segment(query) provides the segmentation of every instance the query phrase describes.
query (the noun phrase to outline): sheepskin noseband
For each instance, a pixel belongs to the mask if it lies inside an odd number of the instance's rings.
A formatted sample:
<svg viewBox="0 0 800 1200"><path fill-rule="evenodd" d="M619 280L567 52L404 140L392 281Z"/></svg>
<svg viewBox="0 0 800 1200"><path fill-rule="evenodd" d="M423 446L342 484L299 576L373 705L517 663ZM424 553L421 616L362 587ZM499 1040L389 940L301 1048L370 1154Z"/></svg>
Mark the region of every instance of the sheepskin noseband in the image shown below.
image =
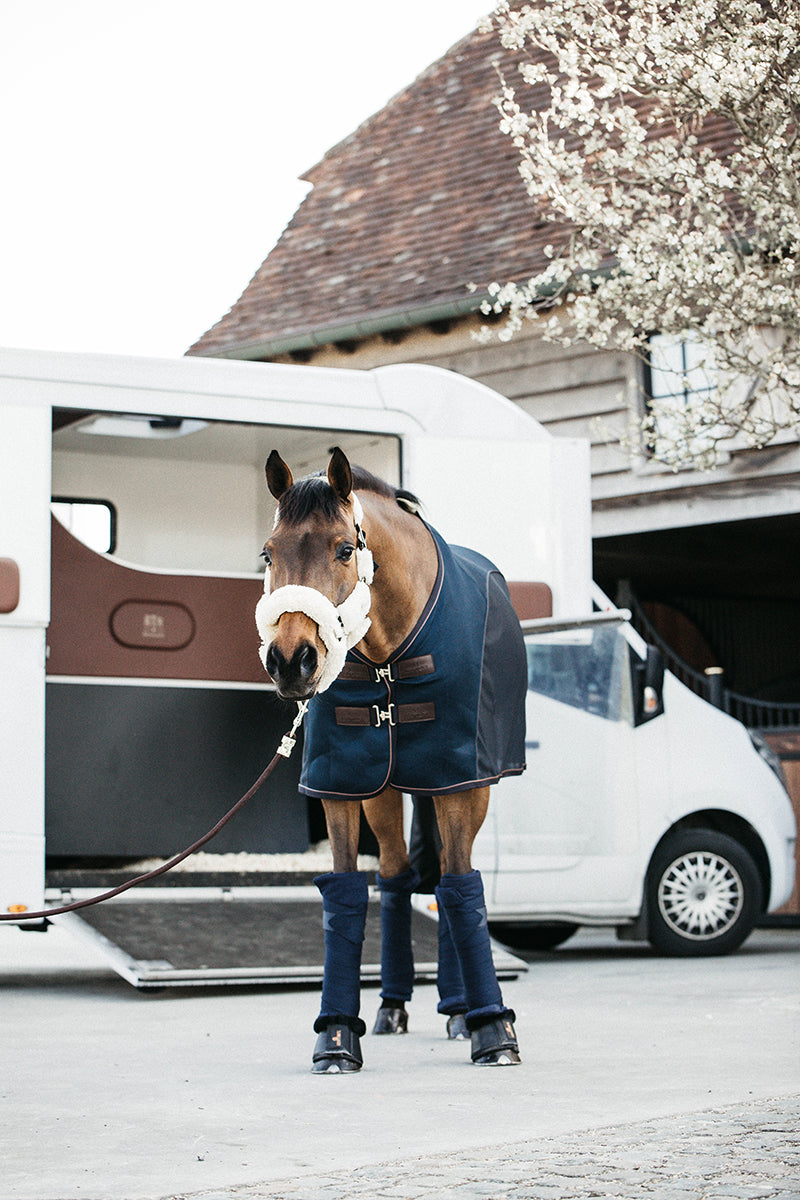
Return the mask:
<svg viewBox="0 0 800 1200"><path fill-rule="evenodd" d="M353 495L353 509L357 538L356 561L359 579L350 593L338 607L318 590L306 586L290 584L269 593L269 572L265 577L265 592L257 604L255 615L256 623L262 642L259 653L265 668L268 647L276 635L280 617L287 612L301 612L314 621L327 652L316 691L324 692L341 672L348 650L363 638L371 623L368 615L371 599L370 586L373 578L374 566L371 552L367 549L362 529L363 511L357 497Z"/></svg>

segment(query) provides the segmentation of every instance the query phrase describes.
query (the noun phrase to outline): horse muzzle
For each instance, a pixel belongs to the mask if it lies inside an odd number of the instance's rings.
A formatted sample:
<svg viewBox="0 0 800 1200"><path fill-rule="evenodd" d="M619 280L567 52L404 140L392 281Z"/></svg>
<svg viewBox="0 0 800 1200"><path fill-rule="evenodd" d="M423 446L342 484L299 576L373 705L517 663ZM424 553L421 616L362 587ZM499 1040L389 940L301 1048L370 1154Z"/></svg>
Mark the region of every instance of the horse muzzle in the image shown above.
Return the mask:
<svg viewBox="0 0 800 1200"><path fill-rule="evenodd" d="M288 660L278 645L273 641L267 648L264 664L267 672L275 684L280 699L297 700L307 699L315 692L315 682L319 664L319 655L317 649L310 642L300 642Z"/></svg>
<svg viewBox="0 0 800 1200"><path fill-rule="evenodd" d="M262 640L259 653L263 664L277 686L279 695L287 699L306 699L316 692L323 692L341 672L348 649L362 639L369 627L370 588L365 581L359 581L343 602L337 606L319 591L302 585L286 585L261 597L256 607L256 624ZM310 658L303 652L307 646L316 652L317 660L313 667ZM267 660L273 649L280 652L271 658L273 670ZM310 669L314 678L304 679Z"/></svg>

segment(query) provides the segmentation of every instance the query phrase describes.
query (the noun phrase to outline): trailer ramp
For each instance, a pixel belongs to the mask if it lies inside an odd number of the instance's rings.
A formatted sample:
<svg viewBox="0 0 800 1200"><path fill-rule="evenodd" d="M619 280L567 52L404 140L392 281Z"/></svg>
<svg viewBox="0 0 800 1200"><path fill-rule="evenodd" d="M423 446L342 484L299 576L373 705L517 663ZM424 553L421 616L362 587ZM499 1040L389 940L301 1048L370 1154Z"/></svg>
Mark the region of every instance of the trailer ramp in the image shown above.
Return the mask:
<svg viewBox="0 0 800 1200"><path fill-rule="evenodd" d="M139 989L159 989L167 987L313 984L322 982L324 957L321 896L314 886L241 887L223 888L143 888L101 904L50 918L54 922L92 945L123 978ZM417 981L435 981L438 954L436 917L423 906L412 908L412 933ZM380 982L380 899L377 890L370 900L362 959L362 983ZM510 979L527 970L526 964L497 944L492 944L498 977ZM83 898L73 891L72 899Z"/></svg>

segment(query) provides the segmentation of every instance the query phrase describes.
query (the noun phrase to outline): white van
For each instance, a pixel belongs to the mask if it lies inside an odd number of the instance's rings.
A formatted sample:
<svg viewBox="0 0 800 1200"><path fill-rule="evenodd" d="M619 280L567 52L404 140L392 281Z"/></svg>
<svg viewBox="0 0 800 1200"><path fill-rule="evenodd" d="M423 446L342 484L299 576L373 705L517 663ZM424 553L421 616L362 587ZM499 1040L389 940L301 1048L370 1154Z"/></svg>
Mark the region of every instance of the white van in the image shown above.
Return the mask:
<svg viewBox="0 0 800 1200"><path fill-rule="evenodd" d="M582 925L614 925L620 938L647 939L661 952L676 955L721 954L738 948L762 913L780 907L790 897L794 882L795 821L778 760L761 737L697 696L662 667L660 652L646 645L629 623L528 633L527 773L502 783L476 845L476 862L486 877L490 927L497 938L513 948L549 949L563 942ZM613 607L596 586L592 598L602 611Z"/></svg>

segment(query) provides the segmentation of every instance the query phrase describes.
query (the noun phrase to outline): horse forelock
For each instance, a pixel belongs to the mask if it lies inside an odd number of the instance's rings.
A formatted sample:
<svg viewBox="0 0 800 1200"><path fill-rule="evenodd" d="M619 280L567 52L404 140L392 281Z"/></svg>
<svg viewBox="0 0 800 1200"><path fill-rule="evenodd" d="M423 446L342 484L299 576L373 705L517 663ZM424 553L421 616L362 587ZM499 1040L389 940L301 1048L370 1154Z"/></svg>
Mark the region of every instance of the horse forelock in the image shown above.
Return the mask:
<svg viewBox="0 0 800 1200"><path fill-rule="evenodd" d="M340 516L344 509L343 503L331 487L324 474L317 474L297 480L281 497L278 509L280 520L288 525L297 525L315 514L319 514L328 519L333 520Z"/></svg>
<svg viewBox="0 0 800 1200"><path fill-rule="evenodd" d="M343 502L330 485L323 471L296 481L282 496L279 503L279 519L289 525L299 524L315 514L334 521L344 510ZM393 487L361 467L353 466L352 470L354 490L371 492L406 507L408 501L419 507L419 500L406 490Z"/></svg>

